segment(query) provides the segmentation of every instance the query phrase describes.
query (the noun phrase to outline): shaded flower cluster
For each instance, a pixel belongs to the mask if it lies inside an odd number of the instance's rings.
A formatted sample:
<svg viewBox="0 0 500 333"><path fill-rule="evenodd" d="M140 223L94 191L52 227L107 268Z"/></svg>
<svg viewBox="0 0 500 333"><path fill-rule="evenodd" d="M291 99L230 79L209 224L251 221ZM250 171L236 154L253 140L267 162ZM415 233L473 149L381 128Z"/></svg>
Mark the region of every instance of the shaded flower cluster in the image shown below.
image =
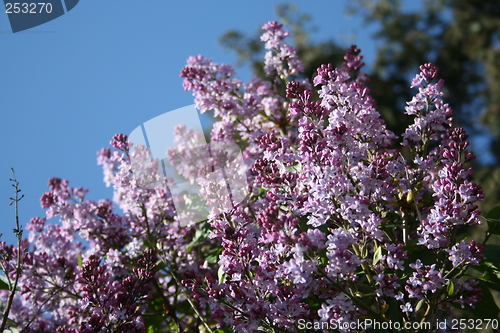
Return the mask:
<svg viewBox="0 0 500 333"><path fill-rule="evenodd" d="M23 242L24 255L19 289L10 312L10 317L19 329L31 332L61 332L73 333L106 332L146 332L148 328L148 318L153 318L159 329L165 329L173 324L185 330L196 324L189 317L165 316L165 310L175 314L174 305L188 300L180 281L182 274L217 274L206 266L206 259L199 245L194 250L190 247L199 225L194 222L185 223L175 212L163 175L159 173L156 163L150 161L148 152L140 147L131 150L126 135L116 135L111 144L121 150L102 149L98 154L98 162L103 165L106 181L114 185L114 203L109 200L96 202L85 198L88 191L82 188L71 188L68 181L54 178L49 181L49 192L42 194L41 204L46 210L46 217L32 219L26 228L29 232L28 238ZM3 266L14 277L17 248L1 243ZM135 175L133 163L145 162L139 170L148 171ZM1 298L7 295L5 291L1 291ZM117 213L117 204L122 213Z"/></svg>

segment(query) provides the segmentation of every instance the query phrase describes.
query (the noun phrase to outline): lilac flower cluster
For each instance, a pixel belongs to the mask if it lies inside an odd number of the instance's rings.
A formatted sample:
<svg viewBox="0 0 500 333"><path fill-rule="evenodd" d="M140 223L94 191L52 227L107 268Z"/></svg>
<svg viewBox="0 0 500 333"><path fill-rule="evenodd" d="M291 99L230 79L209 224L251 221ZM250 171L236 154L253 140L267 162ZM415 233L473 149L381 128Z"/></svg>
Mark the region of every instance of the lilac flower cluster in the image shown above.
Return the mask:
<svg viewBox="0 0 500 333"><path fill-rule="evenodd" d="M261 36L261 40L265 42L265 47L268 51L265 56L265 63L264 70L269 77L276 76L283 80L287 79L290 76L297 75L304 70L304 66L297 56L297 50L284 42L285 38L289 36L288 32L282 29L282 25L277 23L276 21L271 21L263 26L263 29L267 31Z"/></svg>
<svg viewBox="0 0 500 333"><path fill-rule="evenodd" d="M441 100L443 82L431 83L437 76L437 68L431 64L423 65L412 86L419 88L419 94L408 104L407 113L416 119L403 136L403 145L409 146L413 156L408 162L394 147L395 135L387 130L365 85L368 77L359 71L363 65L358 49L352 46L346 54L344 68L335 69L330 65L321 66L312 84L319 86L319 100L313 100L312 85L303 81L287 81L298 73L279 71L279 79L287 85L285 100L275 112L287 117L270 119L283 130L276 132L273 127L260 127L246 143L246 156L253 167L248 179L253 182L251 198L229 213L214 217L210 222L213 228L212 237L221 239L223 249L219 261L219 280L189 281L202 303L212 307L221 327L231 326L242 332L278 327L295 332L294 322L299 318L322 320L352 321L361 316L384 320L390 297L395 297L403 320L412 321L428 312L432 316L449 311L448 302L472 304L479 294L472 281L456 279L453 268L445 278L443 271L451 263L462 266L479 263L481 250L470 243L474 250L457 253L456 228L479 223L476 201L483 199L480 188L468 179L471 173L461 165L474 157L464 149L467 145L461 129L444 131L451 125L451 108ZM409 246L451 251L446 261L428 265L411 261ZM268 49L274 49L287 35L276 22L269 22L263 37ZM442 294L428 308L416 305L420 300L434 298L450 283L457 285L455 295ZM193 89L195 99L211 98L210 105L220 105L223 101L219 95L208 96L205 87ZM235 120L234 135L243 137L251 127L240 128ZM277 69L269 54L266 58L266 74ZM238 106L224 111L236 118L244 99L240 98ZM265 104L256 97L253 106L266 110ZM438 214L449 216L444 223L436 218ZM234 96L248 96L248 92L238 91Z"/></svg>
<svg viewBox="0 0 500 333"><path fill-rule="evenodd" d="M200 245L193 250L189 247L199 226L192 222L185 225L175 213L172 203L173 198L166 192L163 175L158 174L158 167L148 159L148 152L138 147L132 151L125 135L116 135L110 145L122 151L101 150L98 154L98 162L103 165L106 181L114 185L115 191L114 201L123 213L117 214L113 202L106 200L97 202L85 199L88 191L82 188L71 188L68 181L52 178L49 182L50 191L42 195L41 204L46 210L46 218L33 218L25 228L30 232L21 250L26 252L23 258L19 292L16 296L9 317L18 328L30 332L56 332L84 333L95 332L147 332L149 322L144 318L153 318L159 330L174 326L184 329L199 325L172 308L176 304L186 302L188 298L180 281L182 274L217 274L208 267ZM17 247L2 245L2 268L14 278ZM149 171L134 175L132 162L137 163L145 161L140 170ZM56 223L48 223L55 217L59 218ZM164 311L170 311L173 315L166 317ZM7 293L2 290L2 300ZM157 186L143 186L153 183Z"/></svg>
<svg viewBox="0 0 500 333"><path fill-rule="evenodd" d="M303 69L296 50L284 42L288 34L277 21L265 24L262 39L266 44L265 71L271 81L256 78L247 83L239 82L230 66L217 64L203 56L191 57L181 73L184 88L193 92L198 110L213 113L217 120L210 135L215 148L238 144L245 159L227 170L224 178L249 187L243 191L234 188L224 203L220 195L225 183L205 182L201 192L210 207L209 219L201 222L195 215L174 211L181 197L172 194L155 161L150 161L148 149L128 142L126 136L116 135L110 144L117 150L103 149L98 154L98 163L103 166L105 183L114 186L114 199L96 202L85 199L86 189L69 187L69 182L54 178L49 181L50 191L42 195L41 204L48 212L45 218L33 218L26 228L30 233L21 250L26 249L19 292L10 315L19 328L39 332L98 332L193 331L233 328L236 332L299 332L298 320L347 323L366 317L387 323L394 316L405 322L426 321L435 322L436 318L453 315L451 304L469 308L480 300L482 291L474 279L464 277L467 268L481 264L483 246L473 240L458 239L457 232L480 223L477 202L484 198L480 187L469 179L473 171L464 165L473 159L463 129L451 128L451 108L442 101L442 80L432 84L439 72L433 64L424 64L411 85L420 89L405 111L416 119L403 135L404 154L395 145L397 137L387 129L368 90L359 48L349 47L342 69L322 64L312 82L296 79ZM202 140L179 125L175 133L178 146L167 151L170 160L189 181L205 176L231 159L231 151L214 149L211 154L195 149ZM16 248L0 242L2 268L11 275L15 273ZM52 217L59 217L59 223L47 223Z"/></svg>
<svg viewBox="0 0 500 333"><path fill-rule="evenodd" d="M443 165L438 171L436 179L431 186L434 194L433 195L437 199L428 216L427 219L423 219L418 231L420 239L419 244L425 245L429 248L439 248L449 245L451 233L457 226L476 225L480 223L479 218L480 213L477 209L475 202L482 200L484 196L480 187L468 179L473 172L471 168L465 169L463 163L473 159L474 155L465 148L468 147L467 136L462 128L448 129L446 135L443 135L443 141L440 147L442 156Z"/></svg>
<svg viewBox="0 0 500 333"><path fill-rule="evenodd" d="M430 141L437 139L438 133L444 130L446 126L451 126L451 121L452 111L448 104L443 103L441 89L445 81L440 80L436 83L431 82L437 77L438 71L437 67L429 63L420 67L421 73L416 76L412 81L411 87L419 87L419 93L409 102L406 108L406 114L415 116L415 120L413 124L409 126L403 135L403 145L411 146L415 149L421 149L428 145Z"/></svg>

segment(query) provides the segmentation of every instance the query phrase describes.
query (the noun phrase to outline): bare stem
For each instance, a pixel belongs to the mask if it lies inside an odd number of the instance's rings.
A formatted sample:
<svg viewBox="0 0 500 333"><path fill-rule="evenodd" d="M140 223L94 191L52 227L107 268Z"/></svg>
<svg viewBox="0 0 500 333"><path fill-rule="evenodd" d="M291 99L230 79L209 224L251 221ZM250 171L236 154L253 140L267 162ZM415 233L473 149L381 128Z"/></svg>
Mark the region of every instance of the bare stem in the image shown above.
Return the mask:
<svg viewBox="0 0 500 333"><path fill-rule="evenodd" d="M15 190L15 194L14 198L11 198L11 206L14 202L15 210L15 219L16 227L13 232L16 234L18 251L17 252L17 265L16 269L14 282L9 284L10 289L8 298L6 306L4 310L2 321L0 328L0 332L3 332L5 330L9 314L17 287L18 282L21 274L22 269L21 264L22 266L22 235L23 231L19 224L19 217L18 204L20 200L25 196L23 195L19 196L20 189L19 188L19 184L16 179L14 170L12 167L11 170L13 177L11 180L13 182L12 186L13 186ZM7 271L5 271L6 277L10 280L9 275Z"/></svg>

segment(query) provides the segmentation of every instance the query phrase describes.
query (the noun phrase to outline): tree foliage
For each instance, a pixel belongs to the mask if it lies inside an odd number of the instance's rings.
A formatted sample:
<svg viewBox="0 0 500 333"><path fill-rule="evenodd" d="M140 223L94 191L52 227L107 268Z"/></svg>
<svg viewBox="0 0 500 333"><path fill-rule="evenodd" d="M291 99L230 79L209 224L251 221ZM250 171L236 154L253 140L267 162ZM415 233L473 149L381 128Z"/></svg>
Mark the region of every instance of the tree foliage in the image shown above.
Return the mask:
<svg viewBox="0 0 500 333"><path fill-rule="evenodd" d="M382 41L381 46L378 51L373 73L394 87L395 92L405 91L407 79L416 65L428 61L435 63L440 69L440 73L447 85L446 98L454 108L458 121L467 125L472 130L480 130L479 123L486 126L494 137L493 142L499 143L500 129L500 70L498 65L500 61L500 1L464 0L448 0L426 1L419 10L404 11L401 0L358 0L349 9L363 16L367 22L376 23L379 28L374 37ZM492 144L492 151L499 157L500 148L497 144ZM398 93L397 98L404 97Z"/></svg>

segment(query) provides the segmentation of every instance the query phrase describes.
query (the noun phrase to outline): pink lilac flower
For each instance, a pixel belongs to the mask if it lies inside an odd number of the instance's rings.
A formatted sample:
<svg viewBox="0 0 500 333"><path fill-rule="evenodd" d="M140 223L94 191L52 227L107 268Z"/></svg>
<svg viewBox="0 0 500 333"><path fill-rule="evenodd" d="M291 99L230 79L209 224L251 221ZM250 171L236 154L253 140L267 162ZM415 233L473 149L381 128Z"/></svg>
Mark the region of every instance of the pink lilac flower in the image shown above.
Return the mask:
<svg viewBox="0 0 500 333"><path fill-rule="evenodd" d="M293 80L304 69L295 49L284 42L289 34L275 21L263 26L267 52L263 69L271 80L254 79L241 83L231 67L201 56L190 57L181 73L184 88L193 92L196 106L201 112L212 112L218 118L212 129L210 146L199 147L204 138L179 125L174 132L178 146L168 151L170 162L191 182L201 179L201 193L211 213L201 222L196 213L176 211L178 204L189 204L188 196L177 193L147 149L127 141L126 135L116 134L110 144L115 148L98 151L98 162L103 168L105 185L114 187L113 200L88 201L86 188L70 187L67 180L52 178L40 202L47 216L32 219L26 227L30 235L20 245L25 254L19 292L14 299L11 316L20 329L44 332L73 333L129 331L146 332L148 315L158 313L163 322L157 329L200 330L200 325L243 332L256 332L262 329L298 332L298 319L340 324L340 332L351 331L343 325L365 317L388 321L388 313L397 312L407 320L435 320L437 315L450 315L451 303L468 308L481 300L482 292L475 279L462 277L461 270L482 261L482 244L456 239L456 230L480 223L477 202L483 199L482 189L469 178L473 172L464 165L473 159L464 129L451 129L451 108L443 102L437 67L425 63L411 85L419 90L405 111L416 119L403 135L403 143L409 151L409 159L394 148L395 135L387 129L366 86L368 78L361 70L364 64L357 46L348 49L342 69L323 64L311 83L306 80ZM15 277L18 249L0 242L0 264L11 279ZM216 168L234 162L221 178L209 179ZM422 252L436 256L433 264L414 258ZM227 181L244 185L245 191L227 187ZM236 148L243 150L244 159L235 162ZM0 299L7 299L7 293L0 290Z"/></svg>
<svg viewBox="0 0 500 333"><path fill-rule="evenodd" d="M297 50L284 42L285 38L289 36L289 32L282 30L282 26L275 21L271 21L263 26L263 29L267 31L261 36L261 40L265 42L265 47L268 51L265 56L265 63L264 70L267 76L279 78L284 80L290 76L294 76L303 71L304 66L297 56Z"/></svg>

